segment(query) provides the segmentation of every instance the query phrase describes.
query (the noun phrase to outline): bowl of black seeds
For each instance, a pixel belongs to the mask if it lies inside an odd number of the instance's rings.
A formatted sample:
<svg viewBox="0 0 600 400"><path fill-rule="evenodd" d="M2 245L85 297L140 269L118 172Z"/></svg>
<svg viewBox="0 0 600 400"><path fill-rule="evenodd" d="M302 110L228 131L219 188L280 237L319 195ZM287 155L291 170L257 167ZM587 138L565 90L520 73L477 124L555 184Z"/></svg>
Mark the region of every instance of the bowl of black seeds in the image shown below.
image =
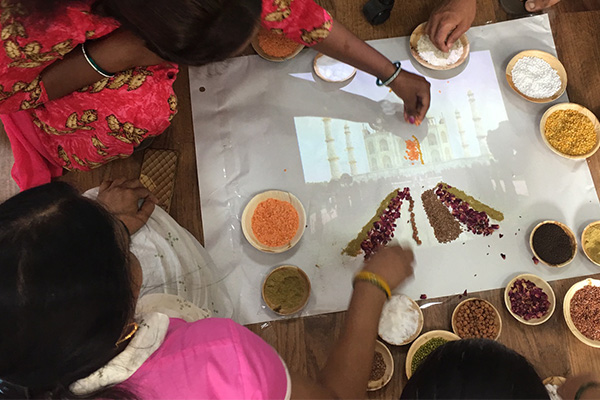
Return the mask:
<svg viewBox="0 0 600 400"><path fill-rule="evenodd" d="M574 258L577 252L577 242L574 233L569 227L562 223L550 220L539 223L532 231L530 238L530 244L533 254L539 261L548 266L559 268L569 264Z"/></svg>

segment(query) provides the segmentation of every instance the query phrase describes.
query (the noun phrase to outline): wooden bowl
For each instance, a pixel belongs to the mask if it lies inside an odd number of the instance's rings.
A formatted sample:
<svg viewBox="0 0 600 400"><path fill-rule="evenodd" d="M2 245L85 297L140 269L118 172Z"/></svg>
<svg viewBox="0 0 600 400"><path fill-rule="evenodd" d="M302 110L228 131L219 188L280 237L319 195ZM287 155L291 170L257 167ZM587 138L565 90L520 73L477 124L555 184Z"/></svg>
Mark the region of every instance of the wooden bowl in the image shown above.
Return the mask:
<svg viewBox="0 0 600 400"><path fill-rule="evenodd" d="M470 298L465 300L464 300L456 306L452 314L451 320L452 325L452 329L455 334L460 337L458 333L457 325L456 323L457 311L468 302L479 300L484 302L491 306L495 314L495 323L498 327L498 335L492 340L497 340L501 334L502 328L502 320L498 311L495 306L492 305L489 301L478 298Z"/></svg>
<svg viewBox="0 0 600 400"><path fill-rule="evenodd" d="M425 333L419 337L413 342L408 351L406 358L405 367L407 378L410 378L412 375L412 362L415 354L417 350L429 340L435 338L440 338L444 339L448 341L460 340L460 337L453 333L448 331L440 330L434 330Z"/></svg>
<svg viewBox="0 0 600 400"><path fill-rule="evenodd" d="M511 315L518 321L524 324L533 326L542 324L543 323L550 319L553 314L556 307L556 298L552 288L544 279L532 274L520 274L511 280L506 287L504 294L505 305ZM544 291L548 297L548 301L550 302L550 307L547 313L542 318L538 318L527 320L513 312L510 300L509 291L517 279L523 279L528 280Z"/></svg>
<svg viewBox="0 0 600 400"><path fill-rule="evenodd" d="M305 46L301 44L298 44L296 49L290 54L284 57L280 57L272 56L267 53L260 47L258 38L258 34L253 37L251 41L251 45L258 55L262 58L269 61L277 62L281 62L286 61L293 58L297 55L303 50Z"/></svg>
<svg viewBox="0 0 600 400"><path fill-rule="evenodd" d="M383 377L378 380L374 381L368 381L367 387L367 391L375 391L380 389L386 385L391 379L393 375L394 371L394 361L391 353L385 344L377 340L375 346L375 350L382 354L385 365L385 371Z"/></svg>
<svg viewBox="0 0 600 400"><path fill-rule="evenodd" d="M600 226L600 221L595 221L586 226L582 233L581 239L581 243L583 251L587 258L593 263L599 266L600 266L600 263L593 260L592 256L591 258L590 250L586 248L586 235L589 231L590 228L596 226Z"/></svg>
<svg viewBox="0 0 600 400"><path fill-rule="evenodd" d="M567 76L565 68L557 58L546 52L538 50L527 50L519 53L510 60L506 68L506 78L509 85L514 91L526 100L536 103L547 103L557 99L563 94L567 86ZM561 87L555 94L550 97L538 99L530 97L520 92L516 87L512 79L512 70L518 60L525 57L534 57L539 58L547 62L552 68L556 70L561 80Z"/></svg>
<svg viewBox="0 0 600 400"><path fill-rule="evenodd" d="M244 209L241 219L242 230L245 237L252 246L261 251L269 253L280 253L288 250L295 246L303 235L306 223L306 216L304 208L299 200L292 193L276 190L271 190L255 195L250 201ZM285 201L291 204L297 211L299 219L299 226L295 236L289 242L284 245L276 247L269 247L259 242L254 235L251 224L253 214L258 204L270 198Z"/></svg>
<svg viewBox="0 0 600 400"><path fill-rule="evenodd" d="M411 303L411 307L417 311L418 311L419 317L418 325L417 329L413 335L406 340L402 342L394 342L393 339L387 338L379 332L379 336L386 342L392 345L399 346L407 345L415 340L420 334L422 330L424 322L424 317L422 311L419 306L414 300L409 297L405 295L395 295L391 297L402 296L408 299Z"/></svg>
<svg viewBox="0 0 600 400"><path fill-rule="evenodd" d="M585 344L592 347L600 348L600 341L590 339L583 335L575 326L572 320L570 310L570 306L571 300L576 292L582 288L586 286L593 286L600 287L600 280L588 278L576 283L569 289L565 295L563 303L563 311L564 317L568 327L575 337Z"/></svg>
<svg viewBox="0 0 600 400"><path fill-rule="evenodd" d="M279 315L285 316L297 313L305 307L310 296L311 288L310 280L304 271L296 266L288 265L285 265L274 268L266 277L262 286L262 296L265 303L272 311ZM265 287L269 279L276 273L285 270L296 270L304 281L305 289L302 300L297 306L289 308L282 309L279 305L274 303L271 299L269 299L265 292Z"/></svg>
<svg viewBox="0 0 600 400"><path fill-rule="evenodd" d="M418 40L425 34L426 21L415 28L411 35L409 40L410 48L410 52L417 62L427 68L435 70L449 70L457 67L463 63L468 56L470 49L470 44L466 35L464 34L458 39L461 43L463 47L463 53L456 63L444 66L436 66L429 63L420 56L417 49Z"/></svg>
<svg viewBox="0 0 600 400"><path fill-rule="evenodd" d="M577 242L574 234L572 230L566 225L557 221L550 220L546 220L541 222L533 228L530 237L530 247L534 255L541 263L550 267L560 268L565 266L572 262L575 257L577 253ZM570 238L573 249L573 253L570 259L561 264L554 265L548 263L538 256L534 248L533 243L533 237L536 230L542 225L547 223L552 223L557 225L561 227L566 233Z"/></svg>
<svg viewBox="0 0 600 400"><path fill-rule="evenodd" d="M322 57L329 57L319 52L315 57L313 63L313 68L317 76L323 80L327 82L339 83L347 81L354 77L357 71L356 68L352 67L353 68L351 73L344 77L339 79L335 79L327 78L324 74L319 67L319 61L324 59ZM341 64L345 64L339 61L337 61Z"/></svg>
<svg viewBox="0 0 600 400"><path fill-rule="evenodd" d="M578 160L587 158L593 155L600 147L600 124L597 118L591 111L584 107L574 103L561 103L551 107L544 113L540 122L540 133L545 144L555 153L565 158ZM553 147L548 140L545 133L545 128L546 122L550 115L555 112L561 110L574 110L588 117L593 124L596 135L596 145L587 153L575 156L563 153Z"/></svg>

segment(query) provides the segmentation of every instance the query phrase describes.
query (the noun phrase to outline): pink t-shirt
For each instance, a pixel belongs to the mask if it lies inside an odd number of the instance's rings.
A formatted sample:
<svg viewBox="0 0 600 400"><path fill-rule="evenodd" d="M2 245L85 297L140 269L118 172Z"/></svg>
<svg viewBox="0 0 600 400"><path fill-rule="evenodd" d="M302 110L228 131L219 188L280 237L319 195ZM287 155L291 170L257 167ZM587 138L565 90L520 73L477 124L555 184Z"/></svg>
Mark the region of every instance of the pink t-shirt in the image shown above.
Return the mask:
<svg viewBox="0 0 600 400"><path fill-rule="evenodd" d="M285 366L273 348L246 328L228 319L210 318L188 323L180 319L171 318L167 334L163 343L130 378L121 385L141 398L182 399L283 399L288 395L288 374Z"/></svg>

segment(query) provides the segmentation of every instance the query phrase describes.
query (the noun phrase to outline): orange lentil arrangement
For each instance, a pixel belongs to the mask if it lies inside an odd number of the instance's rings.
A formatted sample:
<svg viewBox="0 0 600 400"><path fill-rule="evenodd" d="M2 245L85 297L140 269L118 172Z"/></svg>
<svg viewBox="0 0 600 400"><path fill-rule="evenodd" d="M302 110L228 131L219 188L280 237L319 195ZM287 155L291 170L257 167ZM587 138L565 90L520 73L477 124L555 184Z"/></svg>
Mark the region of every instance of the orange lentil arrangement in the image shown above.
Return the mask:
<svg viewBox="0 0 600 400"><path fill-rule="evenodd" d="M299 227L299 218L298 213L291 203L273 198L270 198L259 203L253 213L251 221L252 231L257 240L263 245L271 247L277 247L282 246L290 242L296 234Z"/></svg>
<svg viewBox="0 0 600 400"><path fill-rule="evenodd" d="M546 137L551 146L562 153L572 156L579 156L590 152L596 144L598 139L592 122L586 115L574 110L560 110L552 113L547 119L544 128Z"/></svg>
<svg viewBox="0 0 600 400"><path fill-rule="evenodd" d="M261 28L258 33L258 43L260 47L264 52L273 57L286 57L290 55L298 48L299 44L289 39L282 34L265 28Z"/></svg>

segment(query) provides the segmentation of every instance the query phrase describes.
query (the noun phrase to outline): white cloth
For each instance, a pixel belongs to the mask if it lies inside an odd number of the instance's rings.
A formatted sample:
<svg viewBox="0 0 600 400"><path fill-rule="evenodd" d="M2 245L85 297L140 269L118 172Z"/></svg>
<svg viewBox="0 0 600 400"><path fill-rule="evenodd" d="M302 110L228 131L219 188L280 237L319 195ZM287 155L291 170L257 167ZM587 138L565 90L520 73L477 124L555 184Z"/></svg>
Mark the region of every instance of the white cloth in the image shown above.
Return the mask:
<svg viewBox="0 0 600 400"><path fill-rule="evenodd" d="M223 279L207 251L202 246L187 230L182 227L167 213L161 208L157 206L146 224L139 231L132 235L130 251L139 259L143 273L143 280L140 303L151 300L143 300L146 295L162 293L178 296L209 312L208 316L223 317L232 317L232 303L220 284ZM167 309L172 309L173 299L168 296L152 297L153 310L165 313ZM93 188L84 193L87 198L96 199L98 194L98 188ZM160 310L158 299L164 300L167 304Z"/></svg>
<svg viewBox="0 0 600 400"><path fill-rule="evenodd" d="M125 349L108 363L104 366L87 377L79 380L73 383L70 388L75 394L80 395L89 394L104 388L118 384L126 380L134 374L138 369L162 344L166 335L169 325L169 316L159 313L150 313L136 318L139 324L139 328Z"/></svg>

